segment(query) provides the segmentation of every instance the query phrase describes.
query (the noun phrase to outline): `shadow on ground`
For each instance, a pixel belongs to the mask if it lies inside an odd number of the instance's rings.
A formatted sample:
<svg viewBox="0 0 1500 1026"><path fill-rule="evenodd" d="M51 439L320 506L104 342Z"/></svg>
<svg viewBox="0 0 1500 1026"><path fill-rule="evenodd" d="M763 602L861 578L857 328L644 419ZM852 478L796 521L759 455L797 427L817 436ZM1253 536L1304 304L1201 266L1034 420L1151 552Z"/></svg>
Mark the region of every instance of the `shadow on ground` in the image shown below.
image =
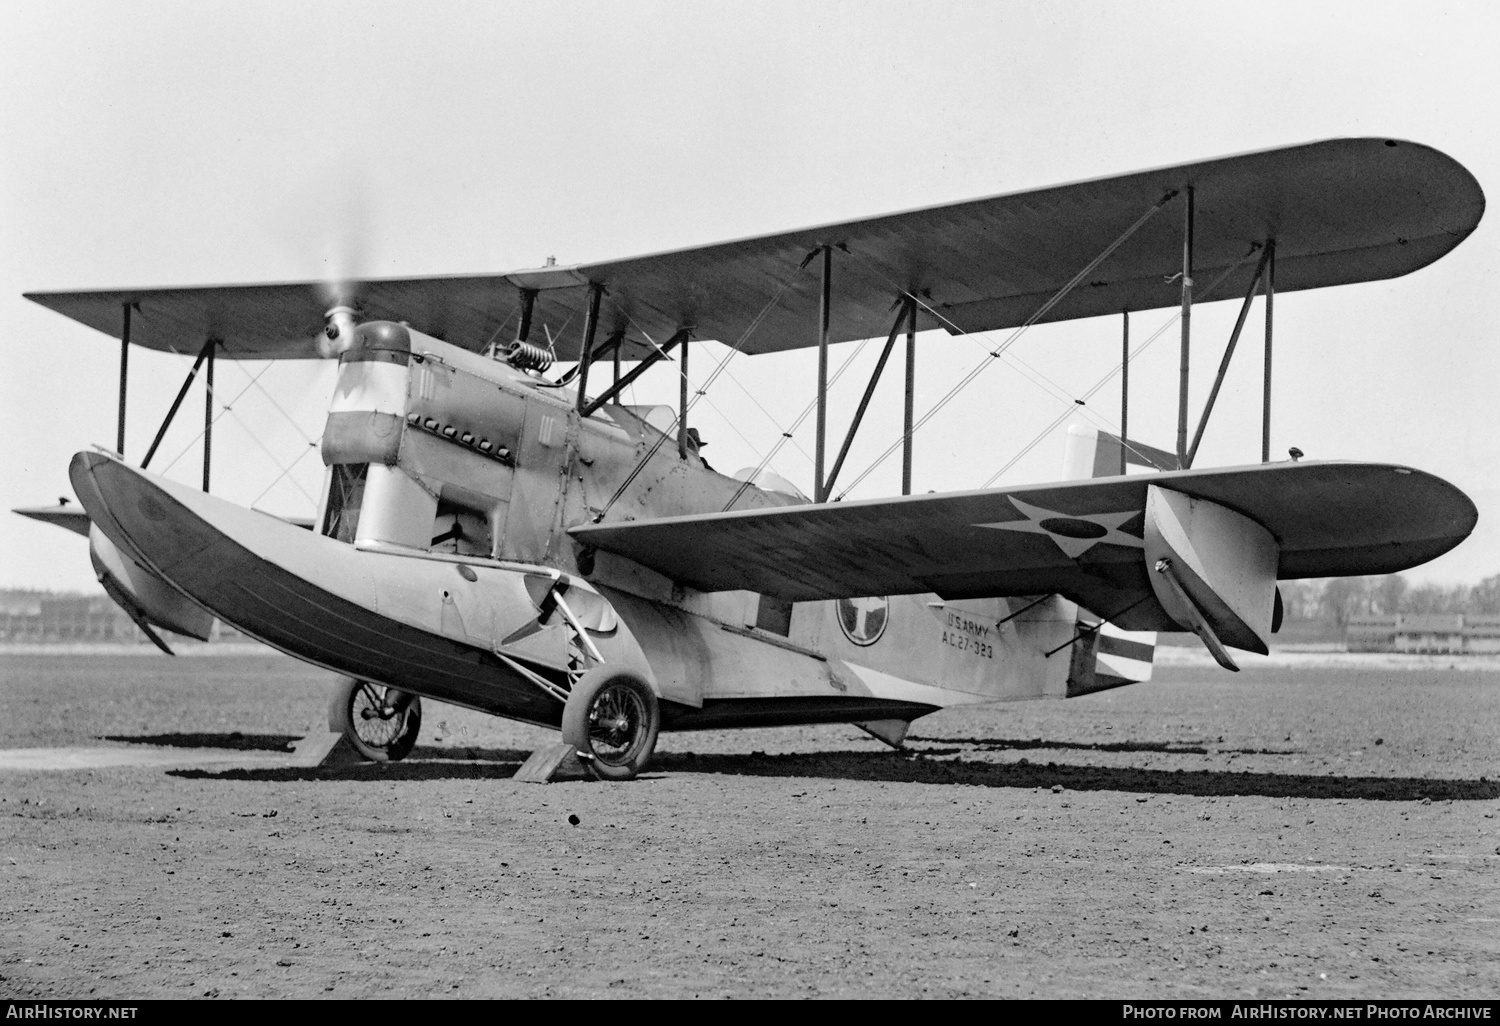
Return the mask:
<svg viewBox="0 0 1500 1026"><path fill-rule="evenodd" d="M667 772L837 779L901 783L954 784L1003 788L1062 788L1075 791L1114 791L1171 795L1289 797L1386 801L1443 800L1489 800L1500 798L1500 781L1306 775L1198 770L1161 770L1055 764L1000 764L931 757L917 752L864 753L846 752L799 755L698 755L690 752L660 755L652 767Z"/></svg>
<svg viewBox="0 0 1500 1026"><path fill-rule="evenodd" d="M1112 742L1086 743L1054 741L1037 738L1025 739L942 737L911 735L906 739L910 743L961 745L983 751L1056 749L1124 753L1150 753L1207 755L1211 749L1199 745L1167 742ZM1300 750L1288 748L1268 749L1233 748L1215 747L1212 751L1217 754L1282 755L1302 754ZM953 754L958 748L945 751L926 749L923 754Z"/></svg>
<svg viewBox="0 0 1500 1026"><path fill-rule="evenodd" d="M1000 788L1035 788L1173 795L1287 797L1384 801L1500 799L1500 781L1395 777L1377 777L1077 766L1068 764L994 763L951 758L956 749L905 750L896 752L836 752L787 755L666 753L655 758L650 769L659 773L705 773L765 777L834 779L897 783L952 784ZM340 766L170 770L168 774L182 778L278 782L325 781L414 781L511 778L530 752L512 749L417 746L409 758L399 763L366 763ZM193 735L110 738L154 744L270 750L281 735ZM928 742L943 740L990 748L1073 748L1086 750L1192 752L1187 746L1121 743L1092 745L1051 742L923 738ZM207 739L225 738L223 745Z"/></svg>
<svg viewBox="0 0 1500 1026"><path fill-rule="evenodd" d="M102 740L168 747L207 748L241 751L291 752L295 743L302 738L297 735L263 734L245 734L237 731L229 733L178 733L151 735L107 735L100 738Z"/></svg>
<svg viewBox="0 0 1500 1026"><path fill-rule="evenodd" d="M168 747L220 749L238 751L262 751L291 753L302 737L297 735L230 733L179 733L152 735L103 735L102 740ZM418 745L407 758L413 762L504 762L520 764L531 753L519 750L477 747L439 747Z"/></svg>
<svg viewBox="0 0 1500 1026"><path fill-rule="evenodd" d="M168 775L189 779L212 779L277 782L336 781L423 781L458 779L510 779L531 752L522 750L494 748L442 748L418 745L406 759L395 763L361 763L320 767L294 767L238 768L222 770L189 769L169 770Z"/></svg>

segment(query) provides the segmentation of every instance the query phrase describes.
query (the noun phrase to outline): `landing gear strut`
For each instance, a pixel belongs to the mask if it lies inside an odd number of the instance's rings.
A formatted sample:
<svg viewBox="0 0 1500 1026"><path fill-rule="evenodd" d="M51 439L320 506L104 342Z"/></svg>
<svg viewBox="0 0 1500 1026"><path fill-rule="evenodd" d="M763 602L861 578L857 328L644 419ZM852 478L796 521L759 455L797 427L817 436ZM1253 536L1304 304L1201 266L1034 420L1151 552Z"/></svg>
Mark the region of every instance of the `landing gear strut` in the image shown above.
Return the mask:
<svg viewBox="0 0 1500 1026"><path fill-rule="evenodd" d="M405 758L415 746L421 723L421 705L419 697L406 692L350 677L340 679L334 689L329 710L330 728L343 733L364 758L377 762L394 762Z"/></svg>

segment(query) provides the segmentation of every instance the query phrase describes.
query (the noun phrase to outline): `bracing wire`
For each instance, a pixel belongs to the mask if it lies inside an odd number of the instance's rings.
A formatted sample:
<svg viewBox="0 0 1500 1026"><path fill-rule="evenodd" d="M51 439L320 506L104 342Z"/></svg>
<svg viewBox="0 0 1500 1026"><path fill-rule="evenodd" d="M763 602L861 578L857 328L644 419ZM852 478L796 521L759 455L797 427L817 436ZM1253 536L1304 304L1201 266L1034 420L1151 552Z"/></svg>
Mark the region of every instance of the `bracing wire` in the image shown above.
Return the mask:
<svg viewBox="0 0 1500 1026"><path fill-rule="evenodd" d="M282 471L250 504L252 508L257 504L284 478L311 452L315 450L322 437L314 441L287 466ZM313 504L315 511L318 504L317 500L308 494L293 477L293 482Z"/></svg>
<svg viewBox="0 0 1500 1026"><path fill-rule="evenodd" d="M745 434L728 414L708 395L704 393L703 400L758 458L762 456L761 448ZM727 374L731 382L735 380L732 374Z"/></svg>
<svg viewBox="0 0 1500 1026"><path fill-rule="evenodd" d="M780 423L775 417L743 383L731 373L727 373L727 377L761 412L770 422L779 434L785 433ZM791 444L811 465L813 457L792 437ZM758 447L752 446L758 457L762 455Z"/></svg>
<svg viewBox="0 0 1500 1026"><path fill-rule="evenodd" d="M227 413L232 412L232 408L271 367L276 361L268 361L267 365L239 392L229 404L220 404L218 413L212 417L212 422L216 423ZM204 437L205 431L200 429L184 449L177 454L159 473L165 474ZM208 387L205 378L205 384L210 400L214 398L216 389ZM186 358L184 354L174 348L172 351L180 357Z"/></svg>
<svg viewBox="0 0 1500 1026"><path fill-rule="evenodd" d="M1146 211L1021 324L992 352L970 371L912 426L910 434L914 434L989 367L1028 330L1033 326L1165 206L1178 192L1173 189ZM906 433L896 440L841 492L838 498L842 499L895 452L903 447L907 437ZM919 303L930 313L946 323L951 323L930 306L918 299Z"/></svg>
<svg viewBox="0 0 1500 1026"><path fill-rule="evenodd" d="M749 477L745 479L725 506L722 511L727 513L788 441L795 443L794 434L816 409L818 404L816 397L796 418L789 429L783 432L777 442L756 467ZM828 379L825 387L830 389L861 354L871 340L865 338Z"/></svg>
<svg viewBox="0 0 1500 1026"><path fill-rule="evenodd" d="M690 412L721 373L725 371L733 357L738 354L769 312L780 300L782 296L792 283L793 278L787 278L752 320L745 330L689 401L685 412ZM601 510L596 515L595 522L599 522L622 496L670 437L668 432L663 432L654 444L638 461ZM660 348L637 323L637 328L655 348ZM672 427L676 426L679 416L674 413Z"/></svg>
<svg viewBox="0 0 1500 1026"><path fill-rule="evenodd" d="M269 390L259 383L259 375L257 375L249 382L260 391L272 405L303 439L310 444L315 444L314 440L310 438L297 422L276 400ZM242 372L249 376L247 372L241 367ZM239 367L237 360L234 364Z"/></svg>
<svg viewBox="0 0 1500 1026"><path fill-rule="evenodd" d="M997 471L988 478L981 487L988 488L1017 463L1078 409L1088 410L1087 406L1079 407L1071 406L1066 409ZM1131 352L1129 359L1133 361L1167 331L1181 320L1180 309ZM1256 246L1224 271L1199 294L1204 301L1260 247ZM1086 402L1117 377L1123 368L1116 365L1079 398ZM1115 426L1106 418L1101 418L1109 426Z"/></svg>
<svg viewBox="0 0 1500 1026"><path fill-rule="evenodd" d="M1005 464L985 481L981 488L988 488L1072 415L1077 406L1073 405L1063 411ZM1154 333L1134 349L1130 355L1132 362L1163 334L1180 320L1180 313L1172 316ZM1116 366L1080 397L1086 401L1092 397L1120 373L1120 368Z"/></svg>
<svg viewBox="0 0 1500 1026"><path fill-rule="evenodd" d="M278 468L282 471L274 481L272 487L290 472L291 467L295 465L317 444L308 439L308 446L286 467L282 467L280 461L260 439L258 435L236 413L234 418L257 445ZM317 501L302 485L296 478L292 478L291 482L313 506L317 507ZM266 491L270 490L269 486Z"/></svg>
<svg viewBox="0 0 1500 1026"><path fill-rule="evenodd" d="M218 423L226 413L231 415L251 439L281 472L273 481L271 485L256 498L256 503L276 484L280 482L301 459L317 445L317 441L308 440L308 445L289 465L284 467L277 456L261 440L258 434L236 413L228 406L223 406L213 422ZM291 478L292 483L315 508L318 500L309 493L296 478ZM163 473L167 472L176 461L196 444L197 438L164 469ZM198 438L202 438L204 433L200 430Z"/></svg>
<svg viewBox="0 0 1500 1026"><path fill-rule="evenodd" d="M805 421L817 408L818 402L816 396L811 403L805 407L789 429L782 432L780 437L771 450L756 467L749 477L744 480L721 512L729 511L754 481L776 456L784 445L790 441L806 457L806 452L795 442L795 433ZM830 389L855 362L873 338L865 338L827 380L825 391Z"/></svg>
<svg viewBox="0 0 1500 1026"><path fill-rule="evenodd" d="M268 488L255 501L257 502L288 474L307 453L318 445L318 441L310 439L300 426L259 381L279 361L271 360L253 377L236 361L232 361L250 380L228 403L220 403L218 411L211 419L216 425L228 413L235 420L281 472ZM258 435L233 408L252 388L257 388L271 403L308 445L289 466L283 467L279 459L260 439ZM200 430L188 444L160 472L165 474L203 439L206 431ZM293 477L291 482L315 508L319 502ZM205 384L211 400L216 396L217 388L207 388L206 379ZM181 358L185 355L173 349Z"/></svg>
<svg viewBox="0 0 1500 1026"><path fill-rule="evenodd" d="M704 389L696 390L696 392L732 431L759 457L761 453L759 446L744 434L733 420L706 393L706 384ZM659 350L659 346L631 319L632 325L646 337L649 344ZM738 380L734 378L733 374L726 372L728 379L739 385ZM634 397L634 383L627 387L631 393L633 403ZM741 391L745 389L740 384ZM671 357L663 357L669 359Z"/></svg>

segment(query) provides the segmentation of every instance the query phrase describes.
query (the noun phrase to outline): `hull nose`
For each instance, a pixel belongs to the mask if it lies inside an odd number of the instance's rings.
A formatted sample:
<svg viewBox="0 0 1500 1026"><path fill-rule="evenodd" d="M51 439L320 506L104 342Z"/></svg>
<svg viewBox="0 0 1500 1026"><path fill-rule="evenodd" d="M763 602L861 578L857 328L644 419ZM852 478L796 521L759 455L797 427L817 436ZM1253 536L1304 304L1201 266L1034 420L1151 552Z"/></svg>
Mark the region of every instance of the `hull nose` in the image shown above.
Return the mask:
<svg viewBox="0 0 1500 1026"><path fill-rule="evenodd" d="M69 474L85 508L76 515L87 524L91 559L98 579L112 599L129 614L155 644L167 651L172 651L152 630L153 626L203 640L210 638L214 619L212 615L147 567L129 544L129 536L111 514L92 472L95 468L110 463L109 457L87 451L74 456Z"/></svg>
<svg viewBox="0 0 1500 1026"><path fill-rule="evenodd" d="M151 569L135 542L135 533L126 529L117 514L124 510L128 521L146 515L154 522L165 522L169 511L142 489L138 473L115 474L113 467L130 470L104 455L85 452L74 456L67 472L92 522L89 531L89 554L105 590L133 616L143 616L158 627L206 640L214 618L178 591L168 578Z"/></svg>
<svg viewBox="0 0 1500 1026"><path fill-rule="evenodd" d="M282 520L130 466L113 457L95 452L76 453L69 468L75 491L102 533L131 558L227 621L241 627L228 608L234 594L253 582L261 569L316 583L319 588L354 599L372 599L374 590L368 574L353 549ZM271 597L262 585L254 590Z"/></svg>
<svg viewBox="0 0 1500 1026"><path fill-rule="evenodd" d="M271 516L136 469L100 452L81 452L74 456L69 472L76 492L101 532L135 561L226 623L291 655L340 672L430 697L532 722L555 725L561 704L499 664L487 650L444 634L446 600L472 585L452 563L360 550ZM537 616L520 573L482 567L475 588L494 598L496 627L506 632Z"/></svg>

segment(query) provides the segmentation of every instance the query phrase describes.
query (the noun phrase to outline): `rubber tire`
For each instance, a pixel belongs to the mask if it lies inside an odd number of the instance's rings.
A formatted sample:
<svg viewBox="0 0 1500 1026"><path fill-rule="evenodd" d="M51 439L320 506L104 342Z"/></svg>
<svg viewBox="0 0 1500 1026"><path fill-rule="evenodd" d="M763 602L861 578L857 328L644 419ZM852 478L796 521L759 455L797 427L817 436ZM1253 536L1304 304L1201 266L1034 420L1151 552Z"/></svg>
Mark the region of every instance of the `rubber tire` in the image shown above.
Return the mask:
<svg viewBox="0 0 1500 1026"><path fill-rule="evenodd" d="M574 746L584 758L584 763L594 777L604 780L633 780L645 767L653 755L661 724L660 707L655 693L640 674L625 667L602 665L585 672L575 685L565 706L562 722L562 741ZM590 711L596 699L607 686L622 683L637 693L643 701L646 714L644 730L638 733L638 739L624 762L604 762L592 746L590 736Z"/></svg>
<svg viewBox="0 0 1500 1026"><path fill-rule="evenodd" d="M404 713L405 719L401 732L388 746L377 746L363 740L355 729L353 708L356 694L367 681L345 676L335 685L330 706L330 727L343 733L363 758L375 762L397 762L408 756L415 746L421 727L421 702L418 696L413 695Z"/></svg>

